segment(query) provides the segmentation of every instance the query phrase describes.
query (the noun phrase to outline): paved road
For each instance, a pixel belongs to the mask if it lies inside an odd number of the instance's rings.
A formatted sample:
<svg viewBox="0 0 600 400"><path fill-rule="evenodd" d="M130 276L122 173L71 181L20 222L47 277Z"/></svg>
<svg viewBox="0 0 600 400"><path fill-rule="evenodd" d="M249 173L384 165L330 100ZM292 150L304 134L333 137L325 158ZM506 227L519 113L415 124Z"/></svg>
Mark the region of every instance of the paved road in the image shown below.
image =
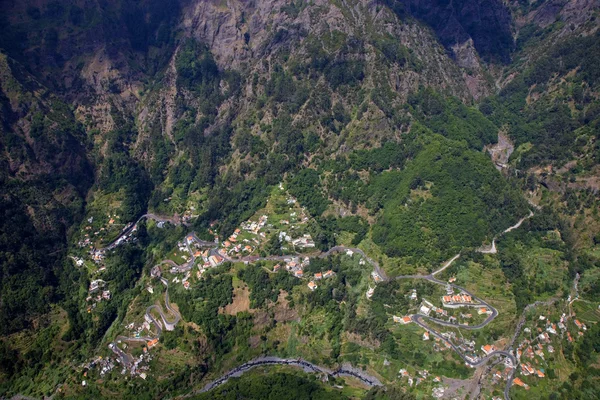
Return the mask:
<svg viewBox="0 0 600 400"><path fill-rule="evenodd" d="M124 352L118 347L116 342L120 341L137 342L146 342L161 336L163 330L161 324L152 316L151 311L156 310L160 316L164 325L166 330L173 330L177 324L181 319L181 315L172 307L169 300L168 285L166 280L162 278L162 282L167 286L165 293L165 305L168 311L172 313L176 318L172 321L168 321L160 305L152 305L146 308L145 317L151 321L157 330L157 336L155 337L150 336L134 337L118 336L115 341L110 344L111 350L120 358L122 363L127 367L130 366L133 358L132 356Z"/></svg>
<svg viewBox="0 0 600 400"><path fill-rule="evenodd" d="M350 376L356 378L369 387L376 386L382 386L382 384L376 377L372 376L361 370L348 366L342 366L341 368L334 370L314 364L302 359L285 359L277 357L259 357L234 368L213 381L204 386L200 393L209 391L225 383L232 377L238 377L253 368L268 365L287 365L302 368L305 372L322 373L335 377L340 376Z"/></svg>
<svg viewBox="0 0 600 400"><path fill-rule="evenodd" d="M476 303L472 304L464 304L464 306L473 307L485 307L491 311L487 318L482 323L475 325L454 324L432 317L422 314L415 314L410 317L412 321L451 346L467 364L473 367L478 367L483 365L489 361L492 357L504 357L509 358L513 366L513 369L508 379L504 392L505 399L509 400L509 392L512 385L514 374L518 365L518 361L511 352L512 342L508 351L502 350L497 350L478 360L473 360L462 353L459 348L450 341L424 323L423 318L440 325L470 330L474 330L483 328L496 318L498 311L491 305L464 288L436 279L434 276L443 271L451 265L454 261L460 257L460 252L447 262L439 269L428 275L411 275L399 276L394 279L424 279L437 284L444 285L448 285L471 296ZM520 227L523 222L534 215L531 210L528 216L522 218L514 225L503 231L501 235L509 232ZM518 324L518 329L513 341L516 340L520 328Z"/></svg>
<svg viewBox="0 0 600 400"><path fill-rule="evenodd" d="M436 271L431 274L432 277L439 273L443 271L451 265L454 261L460 257L460 253L456 255L442 266L443 267Z"/></svg>
<svg viewBox="0 0 600 400"><path fill-rule="evenodd" d="M290 260L295 257L321 258L325 258L335 253L340 253L350 251L360 254L368 263L372 265L375 271L381 276L384 281L389 279L379 264L367 256L361 249L357 248L342 246L334 246L334 247L325 252L317 252L294 255L270 256L263 257L259 256L246 256L237 258L233 258L226 255L218 254L227 261L236 262L246 262L269 261L285 261Z"/></svg>
<svg viewBox="0 0 600 400"><path fill-rule="evenodd" d="M518 323L514 335L509 343L509 347L511 350L515 343L526 320L526 315L529 310L538 306L543 305L551 305L559 299L555 297L544 301L537 301L528 305L524 308L520 319Z"/></svg>
<svg viewBox="0 0 600 400"><path fill-rule="evenodd" d="M509 391L512 384L514 372L518 365L518 361L510 351L500 350L495 351L480 359L473 359L465 355L449 340L423 322L426 319L439 325L470 330L482 329L498 316L498 311L491 305L464 288L436 279L435 275L441 273L460 257L460 252L445 263L442 267L428 275L407 275L394 277L397 279L424 279L437 284L450 286L471 296L476 302L463 305L469 307L487 307L491 312L484 321L476 325L455 324L422 314L415 314L411 316L411 321L420 326L431 334L448 344L467 364L473 367L478 367L485 364L494 357L505 357L511 360L513 367L504 392L504 398L508 400ZM271 357L262 357L241 365L223 375L203 388L202 392L208 391L226 382L229 378L240 375L252 368L262 365L289 365L298 366L316 372L328 373L333 376L339 375L354 376L370 386L382 385L377 379L367 375L363 371L351 368L334 371L313 364L301 359L294 360ZM334 253L350 251L360 254L386 282L389 279L378 263L367 256L361 249L342 246L335 246L327 251L301 255L271 256L264 257L256 256L248 256L237 258L232 258L226 255L222 258L228 261L237 262L254 262L263 260L280 261L285 261L295 257L324 258ZM168 286L165 295L165 304L167 309L176 316L174 321L168 321L160 305L149 306L146 311L146 315L157 328L159 337L163 329L150 313L155 309L159 314L166 329L172 330L181 319L180 314L169 305ZM192 257L191 261L181 266L168 259L161 262L177 267L182 271L190 270L196 261L187 239L190 235L199 245L210 247L210 254L217 254L218 247L216 243L204 241L199 238L192 232L187 235L185 240L186 246ZM149 218L160 221L171 222L171 219L167 219L150 214L145 214L134 224L123 232L120 237L127 235L142 218ZM113 343L112 349L121 359L125 366L130 364L129 356L120 349ZM534 215L531 211L529 215L521 219L514 225L506 229L502 234L509 232L519 227L524 220ZM120 336L116 339L130 341L144 341L153 339L148 337L138 338L128 338ZM513 341L518 336L519 327ZM110 246L117 242L118 238ZM163 283L167 284L163 278Z"/></svg>
<svg viewBox="0 0 600 400"><path fill-rule="evenodd" d="M124 237L128 236L142 219L151 219L157 222L167 222L177 226L181 224L181 221L175 216L170 217L160 216L151 213L147 213L138 218L138 220L134 223L132 223L125 228L117 238L116 238L109 244L105 247L97 250L104 251L111 250L117 247L121 243L119 240Z"/></svg>

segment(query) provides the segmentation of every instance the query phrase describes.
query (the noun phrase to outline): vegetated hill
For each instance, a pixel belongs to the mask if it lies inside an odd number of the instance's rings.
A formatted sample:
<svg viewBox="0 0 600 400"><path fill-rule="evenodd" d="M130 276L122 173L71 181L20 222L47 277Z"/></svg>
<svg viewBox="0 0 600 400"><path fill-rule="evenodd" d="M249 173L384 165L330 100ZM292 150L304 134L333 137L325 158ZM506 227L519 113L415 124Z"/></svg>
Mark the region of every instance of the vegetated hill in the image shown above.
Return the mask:
<svg viewBox="0 0 600 400"><path fill-rule="evenodd" d="M66 257L66 248L83 216L107 213L92 200L103 195L119 205L121 217L131 221L148 208L161 214L181 213L193 206L198 218L194 228L201 231L217 219L221 233L228 233L265 203L271 185L287 180L295 194L316 218L315 237L321 249L335 245L340 230L353 232L354 245L371 237L382 252L407 264L428 267L464 248L475 248L527 213L518 191L519 184L534 200L569 218L575 235L563 234L570 247L587 250L597 245L597 233L599 131L597 2L580 0L524 2L478 1L289 1L147 0L143 1L40 0L0 4L0 85L0 173L1 225L0 333L23 329L56 301L68 310L72 329L83 331L89 327L79 294L67 303L64 295L75 281L85 286L86 274L74 271ZM506 133L517 149L510 160L509 183L480 150L495 142L499 130ZM96 325L91 343L97 341L124 307L111 307ZM593 268L596 258L572 252L572 272ZM116 275L139 277L141 261L130 272Z"/></svg>
<svg viewBox="0 0 600 400"><path fill-rule="evenodd" d="M485 155L468 149L464 144L438 137L426 138L422 149L402 171L382 174L376 186L384 186L389 195L384 197L383 213L374 227L373 240L382 247L387 255L393 257L405 257L413 262L429 262L440 263L467 247L475 248L481 245L483 239L488 239L512 225L526 213L526 207L518 192L503 179L489 162Z"/></svg>
<svg viewBox="0 0 600 400"><path fill-rule="evenodd" d="M28 74L18 63L0 53L0 166L0 198L2 214L0 221L0 327L2 334L27 327L31 318L48 310L49 304L63 298L58 286L62 275L67 246L67 233L84 213L84 199L93 181L93 169L88 159L85 131L82 124L77 122L70 108Z"/></svg>

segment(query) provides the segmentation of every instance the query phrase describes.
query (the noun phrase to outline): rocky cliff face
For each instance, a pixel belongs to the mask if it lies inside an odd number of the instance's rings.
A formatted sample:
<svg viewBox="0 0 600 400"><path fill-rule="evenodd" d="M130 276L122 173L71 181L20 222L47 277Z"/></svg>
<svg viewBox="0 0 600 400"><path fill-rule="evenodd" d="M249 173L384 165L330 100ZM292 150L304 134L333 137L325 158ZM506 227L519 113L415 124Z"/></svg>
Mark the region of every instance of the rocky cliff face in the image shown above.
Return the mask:
<svg viewBox="0 0 600 400"><path fill-rule="evenodd" d="M435 31L439 39L446 47L451 48L457 45L461 45L471 40L477 50L484 58L504 62L509 61L513 45L513 40L511 32L511 13L501 0L453 1L403 0L387 0L386 3L401 16L413 16L429 24Z"/></svg>
<svg viewBox="0 0 600 400"><path fill-rule="evenodd" d="M159 186L171 168L188 155L195 142L185 138L193 127L202 138L226 129L234 160L226 161L235 166L243 156L236 143L248 131L273 150L278 144L278 137L268 131L283 109L300 130L316 134L326 148L336 152L351 147L374 146L410 131L412 116L402 108L409 94L424 86L471 103L494 93L494 74L500 87L506 85L519 71L502 78L503 64L509 60L513 50L513 34L520 40L532 25L543 30L558 18L565 23L547 44L573 33L591 34L596 28L592 12L599 7L599 0L546 1L524 5L520 2L506 3L499 0L446 1L394 0L295 1L281 0L146 0L142 2L75 0L61 2L43 0L34 2L2 3L0 46L39 86L73 107L76 118L93 137L91 145L102 158L107 156L109 134L120 129L123 121L131 121L126 148L146 169L152 169ZM190 41L206 47L219 72L214 83L218 90L183 85L177 61L183 47ZM25 138L29 136L34 114L23 113L15 126L12 102L3 100L5 130L19 126ZM335 104L348 115L330 122ZM11 172L22 167L8 156ZM534 60L537 46L524 55ZM56 163L74 164L66 159Z"/></svg>

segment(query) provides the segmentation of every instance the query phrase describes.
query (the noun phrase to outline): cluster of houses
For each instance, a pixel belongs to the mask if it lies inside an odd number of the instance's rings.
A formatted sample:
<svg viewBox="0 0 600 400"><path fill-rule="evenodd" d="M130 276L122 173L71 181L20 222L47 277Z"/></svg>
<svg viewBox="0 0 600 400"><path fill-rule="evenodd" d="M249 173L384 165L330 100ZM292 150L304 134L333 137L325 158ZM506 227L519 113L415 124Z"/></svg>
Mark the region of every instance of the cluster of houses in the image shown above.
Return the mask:
<svg viewBox="0 0 600 400"><path fill-rule="evenodd" d="M449 317L448 311L442 308L436 306L430 302L423 298L421 304L419 308L419 313L424 315L429 316L434 312L436 318L453 324L458 324L458 317L451 315ZM491 314L491 311L485 307L480 307L478 310L478 314L484 314L488 315ZM460 313L459 316L464 320L468 320L472 318L472 313ZM416 300L417 297L416 290L413 290L409 297L412 300ZM470 302L471 296L463 294L459 295ZM468 321L462 321L462 325L469 325ZM455 308L454 306L449 308Z"/></svg>
<svg viewBox="0 0 600 400"><path fill-rule="evenodd" d="M474 363L480 359L475 350L475 342L467 339L462 336L458 336L453 332L444 332L440 334L443 339L441 339L436 335L434 335L434 350L438 351L452 348L450 341L463 353L468 360ZM407 315L402 317L393 315L392 318L395 323L399 323L405 325L412 322L412 315ZM481 351L486 355L493 353L497 349L492 345L489 344L481 346ZM427 312L429 312L433 309L431 304L425 300L421 306L420 311L427 315ZM425 330L422 337L424 341L430 340L431 335L429 331ZM429 310L423 310L423 308L427 308ZM452 318L456 319L452 316L450 322L452 322ZM512 364L508 366L512 368ZM436 309L442 311L446 310Z"/></svg>
<svg viewBox="0 0 600 400"><path fill-rule="evenodd" d="M90 232L84 234L84 239L78 242L80 247L85 247L92 244L92 236L99 236L101 237L112 228L117 225L116 223L121 217L115 214L113 215L108 214L109 221L107 225L101 227L90 236L90 234L93 228L91 225L86 226L81 232ZM94 223L93 222L95 218L91 217L86 221L90 224Z"/></svg>
<svg viewBox="0 0 600 400"><path fill-rule="evenodd" d="M296 248L314 248L315 244L310 234L304 234L303 236L298 238L294 239L291 240L292 245Z"/></svg>
<svg viewBox="0 0 600 400"><path fill-rule="evenodd" d="M421 304L419 308L419 313L428 316L434 311L438 317L444 317L448 316L448 312L434 305L430 302L423 298ZM416 290L413 289L410 298L412 300L416 299ZM454 321L450 319L450 322L455 322L456 319L454 317L450 317L451 319L454 318Z"/></svg>
<svg viewBox="0 0 600 400"><path fill-rule="evenodd" d="M256 248L252 246L247 244L242 245L241 243L236 243L232 244L229 240L223 241L223 248L227 255L239 255L240 253L251 254ZM245 241L249 241L246 238Z"/></svg>
<svg viewBox="0 0 600 400"><path fill-rule="evenodd" d="M114 369L119 360L111 357L105 357L99 356L86 363L85 362L82 366L83 373L82 374L84 379L82 382L82 386L86 386L87 384L86 380L91 370L98 369L100 377L103 377Z"/></svg>
<svg viewBox="0 0 600 400"><path fill-rule="evenodd" d="M314 278L308 284L309 289L314 290L318 287L315 281L318 281L322 279L326 279L334 276L335 272L331 270L329 270L323 273L319 272L314 274Z"/></svg>
<svg viewBox="0 0 600 400"><path fill-rule="evenodd" d="M88 291L88 297L86 298L86 302L94 302L89 308L88 306L87 312L90 313L92 309L94 309L98 303L104 300L107 301L111 299L111 292L108 290L103 290L106 284L105 280L97 279L90 282L90 285Z"/></svg>
<svg viewBox="0 0 600 400"><path fill-rule="evenodd" d="M241 228L236 228L233 234L226 239L222 244L223 249L227 254L236 255L243 253L249 254L253 252L256 247L260 244L260 241L255 238L251 240L247 239L242 239L240 244L239 236L241 233ZM259 218L259 223L249 221L242 225L243 228L257 235L263 239L265 238L265 232L257 232L266 224L267 216L264 215Z"/></svg>
<svg viewBox="0 0 600 400"><path fill-rule="evenodd" d="M196 273L197 278L200 279L205 270L216 267L224 261L224 257L218 254L211 254L210 250L198 250L201 246L193 235L189 235L185 238L185 242L178 242L178 248L180 252L190 254L182 257L186 262L181 265L172 265L169 272L174 275L184 273L184 277L175 276L171 282L176 284L181 283L186 290L190 288L190 280L192 267L197 260L198 262L198 270ZM156 265L151 270L150 274L152 278L161 278L163 273L162 269L160 265ZM153 294L153 289L149 286L148 291ZM168 281L164 280L165 285Z"/></svg>
<svg viewBox="0 0 600 400"><path fill-rule="evenodd" d="M283 267L297 278L304 278L304 268L308 266L310 262L309 257L304 257L301 262L299 257L292 257L283 264L277 263L273 268L273 272L278 272ZM319 281L323 279L331 278L335 275L335 271L329 270L328 271L315 273L314 275L308 284L309 289L314 290L318 288L318 286L315 281Z"/></svg>
<svg viewBox="0 0 600 400"><path fill-rule="evenodd" d="M310 261L309 257L304 257L301 262L299 257L291 257L285 260L285 264L283 266L288 272L292 273L295 277L299 278L303 278L304 274L303 269L309 265ZM277 272L282 268L281 264L277 263L273 268L273 272Z"/></svg>
<svg viewBox="0 0 600 400"><path fill-rule="evenodd" d="M462 292L458 294L454 294L454 287L447 283L446 288L446 295L441 297L441 300L444 307L451 308L457 308L472 305L473 301L472 297L467 293ZM449 283L453 282L457 279L453 277L449 279Z"/></svg>
<svg viewBox="0 0 600 400"><path fill-rule="evenodd" d="M172 279L172 283L173 283L177 284L181 282L184 288L184 289L188 290L190 287L190 282L189 280L191 273L190 271L187 271L182 279L180 279L177 276ZM198 271L199 276L202 274L200 273L202 272Z"/></svg>
<svg viewBox="0 0 600 400"><path fill-rule="evenodd" d="M247 221L242 223L227 240L222 243L222 249L229 255L250 254L255 251L258 246L266 239L266 233L260 230L267 226L268 215L261 215L257 221ZM278 235L279 241L283 243L288 243L299 249L310 248L314 248L315 244L310 234L305 234L294 239L293 235L285 231L280 231ZM240 239L240 235L243 230L257 236L249 239L247 238ZM280 220L280 225L290 225L290 220ZM289 217L295 218L298 213L292 212ZM302 223L309 219L303 215ZM291 225L290 229L296 229L296 225ZM287 246L282 246L282 250L287 250ZM267 227L273 227L270 223Z"/></svg>
<svg viewBox="0 0 600 400"><path fill-rule="evenodd" d="M413 387L413 384L417 386L422 382L426 380L430 375L428 370L417 371L416 376L413 378L405 368L399 369L399 374L398 376L400 379L407 378L409 386ZM437 375L433 380L433 382L441 382L441 378Z"/></svg>
<svg viewBox="0 0 600 400"><path fill-rule="evenodd" d="M570 342L575 341L568 329L568 321L570 318L567 314L563 313L559 320L554 322L544 315L540 315L537 319L536 325L533 329L529 327L524 328L524 333L529 334L529 339L524 339L518 346L516 352L516 356L520 363L520 374L524 377L533 376L541 379L545 378L545 370L537 366L545 362L547 354L551 354L555 352L552 342L552 336L566 338ZM573 319L573 323L577 329L579 336L583 336L587 327L577 319ZM521 378L515 378L513 382L516 385L528 390L529 386Z"/></svg>
<svg viewBox="0 0 600 400"><path fill-rule="evenodd" d="M146 346L143 347L142 352L139 356L135 357L131 363L127 365L123 365L121 373L123 376L128 370L131 376L138 376L143 379L146 380L150 368L149 364L152 360L152 356L148 349L150 349L158 344L159 339L157 338L151 340L146 343ZM110 343L109 347L116 355L117 352L115 348L118 344ZM127 350L127 344L123 343L122 347ZM121 363L121 360L117 357L116 361Z"/></svg>
<svg viewBox="0 0 600 400"><path fill-rule="evenodd" d="M513 369L512 366L507 366L503 369L496 369L493 374L492 377L492 381L495 385L496 384L502 381L506 381L509 379L512 374Z"/></svg>
<svg viewBox="0 0 600 400"><path fill-rule="evenodd" d="M442 302L444 307L453 308L458 308L473 303L471 296L465 293L461 293L457 295L450 295L442 296Z"/></svg>
<svg viewBox="0 0 600 400"><path fill-rule="evenodd" d="M126 326L126 329L132 332L133 337L138 338L140 338L146 331L148 334L152 334L151 329L153 323L145 314L144 322L138 325L134 323L130 323L130 324Z"/></svg>
<svg viewBox="0 0 600 400"><path fill-rule="evenodd" d="M107 225L100 228L92 233L93 226L89 225L82 229L83 237L78 243L78 246L82 248L86 247L90 247L90 253L93 257L95 261L101 261L102 254L93 254L96 252L94 243L99 239L104 239L104 235L110 231L114 231L114 228L120 225L117 220L121 217L115 214L111 216L109 213L108 217L109 219ZM131 239L131 235L126 235L121 237L109 247L111 249ZM122 228L121 232L124 232L130 228L133 223L129 223ZM92 224L94 218L90 216L88 223Z"/></svg>
<svg viewBox="0 0 600 400"><path fill-rule="evenodd" d="M222 263L225 259L223 254L210 254L210 250L206 250L202 252L198 251L194 253L195 258L202 260L202 263L199 263L199 268L201 274L207 269L216 267Z"/></svg>

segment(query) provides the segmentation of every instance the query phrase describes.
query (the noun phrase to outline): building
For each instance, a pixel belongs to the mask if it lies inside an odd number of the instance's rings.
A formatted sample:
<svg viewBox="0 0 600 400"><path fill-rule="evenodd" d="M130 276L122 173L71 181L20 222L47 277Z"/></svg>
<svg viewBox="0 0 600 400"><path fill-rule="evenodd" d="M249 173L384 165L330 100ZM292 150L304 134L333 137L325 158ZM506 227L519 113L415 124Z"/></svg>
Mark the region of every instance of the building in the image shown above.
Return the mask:
<svg viewBox="0 0 600 400"><path fill-rule="evenodd" d="M428 316L431 310L430 308L425 305L421 305L419 312L423 314Z"/></svg>
<svg viewBox="0 0 600 400"><path fill-rule="evenodd" d="M327 271L323 274L323 278L327 278L332 277L335 275L335 272L331 271L333 270L329 270Z"/></svg>
<svg viewBox="0 0 600 400"><path fill-rule="evenodd" d="M544 378L545 376L544 372L541 370L537 370L536 373L539 378Z"/></svg>
<svg viewBox="0 0 600 400"><path fill-rule="evenodd" d="M527 376L532 374L536 372L535 371L529 364L521 364L521 371L523 375Z"/></svg>
<svg viewBox="0 0 600 400"><path fill-rule="evenodd" d="M208 258L209 260L209 262L212 267L216 267L217 265L223 261L223 258L217 255L212 255Z"/></svg>
<svg viewBox="0 0 600 400"><path fill-rule="evenodd" d="M316 280L321 280L323 277L323 275L320 271L319 273L315 273L314 278Z"/></svg>
<svg viewBox="0 0 600 400"><path fill-rule="evenodd" d="M520 378L518 378L518 377L514 379L513 382L515 385L523 387L527 390L529 389L529 386L523 382Z"/></svg>
<svg viewBox="0 0 600 400"><path fill-rule="evenodd" d="M105 283L105 281L98 279L99 280L95 280L90 283L89 292L93 293L103 287L104 287Z"/></svg>
<svg viewBox="0 0 600 400"><path fill-rule="evenodd" d="M314 281L310 281L308 284L309 289L312 291L313 291L318 287Z"/></svg>
<svg viewBox="0 0 600 400"><path fill-rule="evenodd" d="M410 316L399 317L394 315L393 317L393 321L397 323L407 324L411 322L411 320Z"/></svg>
<svg viewBox="0 0 600 400"><path fill-rule="evenodd" d="M544 354L542 350L540 349L536 349L534 352L536 355L543 359L544 358Z"/></svg>
<svg viewBox="0 0 600 400"><path fill-rule="evenodd" d="M294 276L298 278L302 278L303 276L303 272L300 268L299 270L294 271Z"/></svg>
<svg viewBox="0 0 600 400"><path fill-rule="evenodd" d="M148 349L149 349L157 345L159 341L159 339L157 338L152 340L151 340L147 342L147 345Z"/></svg>
<svg viewBox="0 0 600 400"><path fill-rule="evenodd" d="M550 341L550 337L549 337L548 333L544 332L537 336L540 341L548 342Z"/></svg>
<svg viewBox="0 0 600 400"><path fill-rule="evenodd" d="M429 332L427 331L426 330L423 334L423 339L424 341L429 340Z"/></svg>
<svg viewBox="0 0 600 400"><path fill-rule="evenodd" d="M478 309L478 314L480 315L485 314L489 314L491 313L487 308L483 307Z"/></svg>
<svg viewBox="0 0 600 400"><path fill-rule="evenodd" d="M371 274L372 278L376 281L374 282L381 282L383 280L379 274L375 271L374 270Z"/></svg>
<svg viewBox="0 0 600 400"><path fill-rule="evenodd" d="M496 350L494 346L492 345L483 345L485 346L481 346L481 350L487 355L488 355Z"/></svg>
<svg viewBox="0 0 600 400"><path fill-rule="evenodd" d="M373 295L375 290L375 288L372 288L370 286L366 294L366 296L369 300Z"/></svg>
<svg viewBox="0 0 600 400"><path fill-rule="evenodd" d="M280 264L276 264L273 268L273 272L276 272L280 270L281 266Z"/></svg>

